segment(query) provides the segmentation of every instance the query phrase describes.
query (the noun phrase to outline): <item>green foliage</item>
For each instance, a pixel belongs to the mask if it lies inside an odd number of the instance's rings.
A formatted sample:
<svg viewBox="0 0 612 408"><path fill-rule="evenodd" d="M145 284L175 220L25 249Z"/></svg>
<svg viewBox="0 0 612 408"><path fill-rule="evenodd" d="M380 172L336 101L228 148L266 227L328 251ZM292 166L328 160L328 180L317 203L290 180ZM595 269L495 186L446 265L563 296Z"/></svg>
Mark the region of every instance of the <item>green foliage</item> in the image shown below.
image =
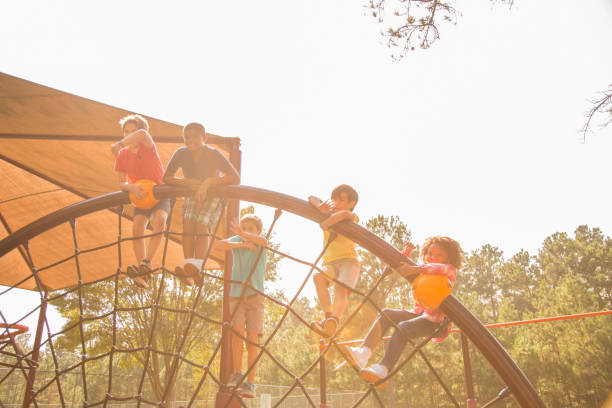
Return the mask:
<svg viewBox="0 0 612 408"><path fill-rule="evenodd" d="M612 241L598 229L580 225L573 234L556 233L546 238L536 255L521 251L506 259L499 249L487 244L468 254L464 269L459 272L454 293L484 324L611 309ZM612 365L612 316L599 317L493 329L493 333L533 383L546 405L553 407L600 407L612 386L609 369ZM267 345L258 368L257 383L292 386L297 376L307 388L318 388L320 367L311 365L319 355L319 340L306 325L321 313L308 299L298 298L292 306L295 313L287 313L284 306L267 300L264 335L260 340ZM73 291L53 301L67 321L67 331L52 341L61 369L75 367L65 374L62 383L68 401L82 401L83 389L80 356L82 341L90 356L107 352L113 341L112 314L86 322L83 340L76 324L80 319L78 291ZM389 391L376 391L386 406L411 406L454 407L421 356L417 355L398 372ZM155 308L137 309L145 305L154 305L158 292L139 290L121 281L118 288L119 315L116 336L117 348L132 349L147 343ZM368 303L340 335L340 341L363 338L381 307L411 308L410 287L406 280L393 273L384 278ZM454 334L439 344L429 343L422 351L461 406L466 398L460 335ZM208 362L219 339L219 326L195 319L184 348L186 358L201 364ZM182 338L188 314L174 313L159 307L153 339L154 348L173 352ZM487 362L472 345L470 351L476 395L481 404L494 398L504 386ZM325 354L329 393L337 390L366 391L367 386L352 368L332 369L344 360L334 346ZM114 281L82 287L84 319L102 316L112 310L115 296ZM113 393L131 395L124 378L136 385L141 377L144 353L114 353L114 373L124 380L114 380ZM366 227L399 249L412 237L407 225L398 218L381 216L366 221ZM159 304L168 309L186 309L192 304L195 293L167 277ZM357 290L366 294L380 278L386 265L367 251L359 250L362 271ZM148 373L145 394L158 399L156 390L163 387L172 357L155 354ZM108 377L94 374L108 372L109 358L86 363L89 396L103 396L108 386ZM220 284L213 279L203 290L197 313L216 320L220 317ZM203 372L186 363L180 367L181 383L176 386L177 395L191 395ZM38 386L48 383L55 368L50 348L43 349ZM363 297L351 294L345 320L357 308ZM52 383L39 402L57 400L57 387ZM207 380L199 395L212 395L216 390L215 382ZM289 303L284 292L267 292L281 303ZM370 362L377 362L384 350L380 345ZM497 406L515 407L516 403L510 398ZM414 348L408 345L399 364ZM211 369L215 374L219 368L214 360ZM270 275L278 274L275 261ZM160 278L150 286L158 288Z"/></svg>
<svg viewBox="0 0 612 408"><path fill-rule="evenodd" d="M177 380L169 375L174 364L182 365L182 360L178 360L172 355L180 350L186 356L200 353L195 346L199 344L204 333L219 331L214 325L201 318L193 318L187 337L183 337L190 319L190 313L176 313L171 310L192 310L198 295L197 289L185 287L173 279L156 275L150 282L151 290L141 290L124 280L119 280L117 288L117 322L114 331L113 312L115 300L115 281L101 282L95 285L82 287L80 297L78 289L68 289L64 296L57 297L51 302L60 312L66 320L63 334L53 341L57 351L82 354L84 345L87 356L97 356L109 352L114 341L115 347L122 350L133 350L148 346L150 337L152 350L160 350L171 354L151 353L148 365L147 375L153 395L160 401L165 385L172 384ZM221 284L215 279L211 283L202 287L198 304L194 310L201 317L209 319L220 320L221 301ZM146 352L116 353L114 363L117 367L128 371L145 365ZM60 369L67 369L75 363L69 359L59 358ZM81 307L79 298L82 302L83 318L83 331L79 330L80 313Z"/></svg>

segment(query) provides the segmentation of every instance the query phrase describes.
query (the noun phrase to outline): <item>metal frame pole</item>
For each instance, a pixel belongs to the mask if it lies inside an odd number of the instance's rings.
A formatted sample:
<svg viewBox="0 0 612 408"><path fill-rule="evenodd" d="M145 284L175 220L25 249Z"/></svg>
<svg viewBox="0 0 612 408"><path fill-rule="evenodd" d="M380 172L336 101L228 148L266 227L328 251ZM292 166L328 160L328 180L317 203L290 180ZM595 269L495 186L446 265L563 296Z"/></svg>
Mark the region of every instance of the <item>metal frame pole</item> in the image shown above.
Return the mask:
<svg viewBox="0 0 612 408"><path fill-rule="evenodd" d="M465 334L461 333L461 342L463 359L464 369L464 375L466 387L467 397L467 408L477 408L477 400L475 396L472 374L468 340Z"/></svg>
<svg viewBox="0 0 612 408"><path fill-rule="evenodd" d="M33 390L36 374L36 370L39 357L39 352L41 341L43 328L45 320L47 307L47 294L45 291L44 293L41 304L33 348L32 358L31 359L34 363L29 370L28 379L24 396L23 406L24 408L28 407L32 399Z"/></svg>
<svg viewBox="0 0 612 408"><path fill-rule="evenodd" d="M328 408L327 404L326 373L326 368L325 357L321 357L319 365L320 365L320 403L319 408ZM319 348L320 356L324 351L326 346L324 340L320 339L319 344Z"/></svg>
<svg viewBox="0 0 612 408"><path fill-rule="evenodd" d="M225 255L224 274L223 307L223 321L220 360L220 368L219 377L222 383L226 383L232 373L233 363L232 351L231 347L232 341L232 332L225 323L229 324L229 320L231 316L229 304L230 296L233 256L231 251L227 251ZM239 200L230 200L227 207L226 231L229 231L231 223L239 219ZM238 142L231 146L229 160L239 173L241 173L241 153ZM215 403L215 408L221 408L225 406L227 401L231 396L225 387L220 386ZM234 398L228 407L239 407L240 403Z"/></svg>

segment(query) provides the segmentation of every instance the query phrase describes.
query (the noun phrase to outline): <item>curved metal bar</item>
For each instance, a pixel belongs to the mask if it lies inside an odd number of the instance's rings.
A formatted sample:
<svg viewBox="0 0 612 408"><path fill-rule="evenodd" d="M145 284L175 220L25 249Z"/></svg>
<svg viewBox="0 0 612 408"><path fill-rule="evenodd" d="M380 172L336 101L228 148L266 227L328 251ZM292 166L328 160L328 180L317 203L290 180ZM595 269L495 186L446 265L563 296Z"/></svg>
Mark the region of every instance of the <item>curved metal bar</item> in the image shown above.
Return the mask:
<svg viewBox="0 0 612 408"><path fill-rule="evenodd" d="M514 397L522 407L545 407L532 385L522 371L493 336L472 313L463 306L452 294L441 303L440 308L466 335L488 361L501 378L510 388ZM123 192L115 192L81 202L57 211L27 225L0 241L0 257L39 234L78 216L124 204L129 202L128 194ZM264 205L290 212L318 223L326 217L310 205L307 201L283 194L263 189L246 186L223 186L211 191L227 199L241 200ZM364 228L352 222L344 221L331 228L349 238L393 267L397 267L402 262L412 262L388 243ZM165 185L155 186L155 195L159 198L166 198L189 195L191 190Z"/></svg>

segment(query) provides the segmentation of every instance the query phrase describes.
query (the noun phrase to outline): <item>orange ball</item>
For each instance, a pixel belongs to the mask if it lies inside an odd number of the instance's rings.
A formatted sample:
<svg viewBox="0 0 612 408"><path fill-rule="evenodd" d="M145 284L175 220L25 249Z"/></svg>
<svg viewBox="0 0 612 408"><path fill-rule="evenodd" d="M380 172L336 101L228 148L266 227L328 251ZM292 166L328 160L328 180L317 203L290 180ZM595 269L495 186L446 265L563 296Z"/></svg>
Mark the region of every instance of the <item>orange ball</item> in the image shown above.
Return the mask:
<svg viewBox="0 0 612 408"><path fill-rule="evenodd" d="M412 284L412 294L414 299L427 308L436 309L438 308L442 301L452 293L452 287L448 278L444 275L424 274L419 274L414 280Z"/></svg>
<svg viewBox="0 0 612 408"><path fill-rule="evenodd" d="M135 182L135 184L139 185L142 189L147 195L142 199L137 199L131 192L129 195L130 200L134 206L140 209L151 209L160 201L154 197L153 188L156 184L153 180L142 179Z"/></svg>

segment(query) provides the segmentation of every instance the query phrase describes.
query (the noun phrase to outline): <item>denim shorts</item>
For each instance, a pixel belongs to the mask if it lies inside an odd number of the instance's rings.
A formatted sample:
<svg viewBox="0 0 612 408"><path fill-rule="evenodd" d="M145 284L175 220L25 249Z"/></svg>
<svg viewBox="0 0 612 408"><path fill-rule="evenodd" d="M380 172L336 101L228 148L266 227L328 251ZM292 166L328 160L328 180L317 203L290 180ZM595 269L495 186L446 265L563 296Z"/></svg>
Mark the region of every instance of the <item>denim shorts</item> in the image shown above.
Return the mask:
<svg viewBox="0 0 612 408"><path fill-rule="evenodd" d="M141 209L137 207L134 207L134 216L143 215L150 219L155 212L159 210L163 210L169 215L171 207L170 198L165 199L161 199L155 206L150 209Z"/></svg>

